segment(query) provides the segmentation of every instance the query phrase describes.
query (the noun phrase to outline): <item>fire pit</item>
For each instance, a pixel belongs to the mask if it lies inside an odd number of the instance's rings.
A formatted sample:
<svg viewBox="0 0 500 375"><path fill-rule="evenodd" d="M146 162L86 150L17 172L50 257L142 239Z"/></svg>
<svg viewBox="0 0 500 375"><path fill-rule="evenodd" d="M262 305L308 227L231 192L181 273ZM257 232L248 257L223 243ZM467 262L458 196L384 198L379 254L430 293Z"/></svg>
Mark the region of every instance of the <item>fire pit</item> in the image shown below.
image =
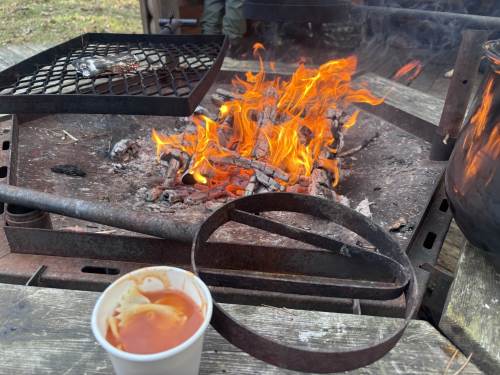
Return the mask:
<svg viewBox="0 0 500 375"><path fill-rule="evenodd" d="M212 87L194 116L187 118L143 116L60 114L44 116L17 115L12 125L10 179L11 183L74 198L110 203L121 211L120 222L139 221L133 216L161 215L163 221L174 219L195 227L222 205L235 197L267 191L291 191L335 200L358 211L393 233L394 238L420 264L436 254L442 235L436 228L446 228L448 215L441 190L436 188L444 165L427 161L429 144L357 108L356 104L377 104L382 101L360 84L351 82L357 60L352 57L328 62L317 70L302 67L290 78L267 80L263 71L248 74L236 80L237 89L222 80ZM213 235L205 255L212 275L212 288L219 301L276 304L325 310L358 311L374 314L403 316L405 303L402 296L386 302L368 298L360 301L338 296L323 296L268 290L248 290L241 287L247 278L280 277L284 275L305 276L310 287L328 282L324 278L344 278L385 280L380 269L374 270L367 264L348 264L307 244L249 227L232 223ZM186 237L174 236L177 240L163 240L142 236L119 229L51 214L54 230L5 227L10 248L0 262L2 280L13 282L25 281L39 265L41 285L99 290L117 275L145 264L165 263L189 267L190 244ZM270 212L262 215L269 220L276 218L302 229L331 237L340 249L353 246L373 251L374 247L355 234L333 223L301 214ZM114 222L104 210L96 216L72 215L110 225ZM216 284L221 276L237 282L229 288ZM424 246L430 250L421 256ZM263 47L256 46L257 55Z"/></svg>

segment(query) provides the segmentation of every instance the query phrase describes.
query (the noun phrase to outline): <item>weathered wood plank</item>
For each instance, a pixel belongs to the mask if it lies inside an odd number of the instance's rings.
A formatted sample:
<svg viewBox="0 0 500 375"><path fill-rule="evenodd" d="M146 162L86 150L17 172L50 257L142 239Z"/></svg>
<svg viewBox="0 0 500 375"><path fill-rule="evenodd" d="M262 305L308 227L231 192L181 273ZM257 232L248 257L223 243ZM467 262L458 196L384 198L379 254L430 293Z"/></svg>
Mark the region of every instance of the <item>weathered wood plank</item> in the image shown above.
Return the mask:
<svg viewBox="0 0 500 375"><path fill-rule="evenodd" d="M445 72L445 68L441 65L432 64L432 63L425 64L422 72L416 79L411 82L408 86L414 89L418 90L422 92L428 93L428 91L432 86L438 77L442 76Z"/></svg>
<svg viewBox="0 0 500 375"><path fill-rule="evenodd" d="M99 294L92 292L39 288L0 284L0 351L3 360L0 373L11 374L112 374L112 368L104 352L95 341L91 333L89 321L92 308ZM346 348L367 343L386 333L399 322L395 319L282 309L278 308L232 305L224 306L243 322L278 339L312 348L323 348L334 343ZM368 367L351 373L355 374L441 374L455 348L427 322L413 320L400 343L386 357ZM285 371L252 358L230 344L210 328L207 334L200 374L298 374L295 372ZM455 372L466 358L460 354L450 369ZM462 374L478 374L482 373L470 363Z"/></svg>
<svg viewBox="0 0 500 375"><path fill-rule="evenodd" d="M496 272L491 263L484 253L467 242L464 246L458 265L456 276L449 293L447 302L439 326L448 337L467 354L473 352L473 361L487 373L500 374L500 274Z"/></svg>
<svg viewBox="0 0 500 375"><path fill-rule="evenodd" d="M357 78L356 82L364 85L369 88L374 95L384 98L384 103L378 106L359 105L364 109L429 142L431 141L440 118L445 101L435 97L372 73L367 73Z"/></svg>
<svg viewBox="0 0 500 375"><path fill-rule="evenodd" d="M12 45L0 47L0 71L5 69L19 62L40 52L49 47L48 45L43 45L28 44L24 45Z"/></svg>
<svg viewBox="0 0 500 375"><path fill-rule="evenodd" d="M441 267L450 273L454 274L456 270L461 251L466 240L462 233L456 224L454 219L451 224L444 242L437 261L437 265Z"/></svg>
<svg viewBox="0 0 500 375"><path fill-rule="evenodd" d="M450 78L446 78L443 73L443 75L439 77L437 77L430 89L429 88L428 93L436 97L442 98L444 100L446 96L448 89L449 84L450 82Z"/></svg>

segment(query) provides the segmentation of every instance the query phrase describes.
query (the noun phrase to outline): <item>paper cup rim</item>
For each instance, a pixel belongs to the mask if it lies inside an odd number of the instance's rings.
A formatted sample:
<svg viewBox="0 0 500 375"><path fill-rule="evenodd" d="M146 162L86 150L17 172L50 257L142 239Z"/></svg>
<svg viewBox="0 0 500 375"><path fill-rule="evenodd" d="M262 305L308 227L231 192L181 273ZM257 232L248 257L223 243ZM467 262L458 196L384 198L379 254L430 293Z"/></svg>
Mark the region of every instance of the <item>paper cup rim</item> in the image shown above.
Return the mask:
<svg viewBox="0 0 500 375"><path fill-rule="evenodd" d="M98 342L107 352L116 357L133 362L152 362L165 359L173 356L181 352L189 347L203 335L211 320L213 309L213 304L211 295L209 290L205 283L198 277L191 272L180 268L167 266L154 266L137 269L122 276L107 287L98 298L93 310L91 320L91 327L94 335ZM114 347L100 332L97 321L98 319L97 314L100 306L107 296L110 290L117 284L130 275L147 271L161 271L174 270L190 276L194 279L196 284L200 287L206 301L207 307L206 313L203 322L195 333L182 343L168 350L151 354L140 354L127 352Z"/></svg>

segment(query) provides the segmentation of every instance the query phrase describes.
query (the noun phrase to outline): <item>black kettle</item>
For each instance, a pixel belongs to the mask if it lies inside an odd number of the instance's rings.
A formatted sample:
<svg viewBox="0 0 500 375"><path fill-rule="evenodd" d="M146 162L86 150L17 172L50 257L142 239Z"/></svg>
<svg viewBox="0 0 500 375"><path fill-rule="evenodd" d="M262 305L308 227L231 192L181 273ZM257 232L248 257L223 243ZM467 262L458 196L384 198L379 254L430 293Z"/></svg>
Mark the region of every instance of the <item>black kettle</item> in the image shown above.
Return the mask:
<svg viewBox="0 0 500 375"><path fill-rule="evenodd" d="M500 258L500 40L487 41L483 46L485 56L489 63L488 70L475 98L449 161L446 173L446 190L456 222L466 237L471 243L493 255L497 265Z"/></svg>

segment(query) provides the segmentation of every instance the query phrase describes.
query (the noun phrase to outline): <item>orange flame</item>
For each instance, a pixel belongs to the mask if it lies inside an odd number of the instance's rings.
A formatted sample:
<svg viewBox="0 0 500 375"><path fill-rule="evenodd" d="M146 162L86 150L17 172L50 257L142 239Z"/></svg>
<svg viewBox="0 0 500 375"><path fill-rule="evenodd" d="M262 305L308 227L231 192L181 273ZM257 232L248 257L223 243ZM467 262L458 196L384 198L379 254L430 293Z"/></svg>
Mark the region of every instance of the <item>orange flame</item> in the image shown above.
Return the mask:
<svg viewBox="0 0 500 375"><path fill-rule="evenodd" d="M488 160L498 160L500 157L500 124L495 124L493 129L486 141L481 138L486 129L487 124L492 106L493 100L493 88L494 82L492 77L486 84L481 103L476 112L471 119L471 124L474 129L470 129L462 145L463 149L466 150L465 159L465 166L463 182L464 186L475 177L482 168L484 163Z"/></svg>
<svg viewBox="0 0 500 375"><path fill-rule="evenodd" d="M484 146L478 148L478 150L473 154L469 152L467 155L465 171L464 177L465 181L469 181L478 174L478 172L488 160L498 160L500 157L500 124L496 124L494 129L490 134ZM492 174L485 183L488 184L492 176Z"/></svg>
<svg viewBox="0 0 500 375"><path fill-rule="evenodd" d="M352 88L352 75L356 72L357 60L355 56L327 62L316 69L306 68L302 63L287 82L279 78L267 80L261 53L265 49L261 43L255 43L253 51L259 59L260 70L256 73L247 72L244 79L237 77L233 80L234 91L239 93L238 98L222 105L219 110L219 118L217 122L205 116L194 116L193 120L197 129L196 133L167 136L153 132L153 139L157 147L157 155L169 148L177 148L191 155L190 171L199 183L218 184L226 180L233 172L247 179L252 173L245 173L239 168L231 168L224 164L217 163L217 159L236 155L265 162L288 173L290 177L288 181L278 181L284 185L294 185L300 176L309 176L317 163L330 172L333 179L333 185L338 185L339 173L337 162L328 160L322 151L328 150L335 139L331 129L331 122L326 113L331 109L339 109L348 110L353 103L367 103L376 106L384 101L376 97L366 88ZM354 126L360 111L355 111L346 122L345 128ZM232 126L228 128L226 120L232 121Z"/></svg>
<svg viewBox="0 0 500 375"><path fill-rule="evenodd" d="M416 79L423 69L423 64L418 60L413 60L406 64L402 67L394 74L393 79L400 79L406 76L405 80L410 81Z"/></svg>

